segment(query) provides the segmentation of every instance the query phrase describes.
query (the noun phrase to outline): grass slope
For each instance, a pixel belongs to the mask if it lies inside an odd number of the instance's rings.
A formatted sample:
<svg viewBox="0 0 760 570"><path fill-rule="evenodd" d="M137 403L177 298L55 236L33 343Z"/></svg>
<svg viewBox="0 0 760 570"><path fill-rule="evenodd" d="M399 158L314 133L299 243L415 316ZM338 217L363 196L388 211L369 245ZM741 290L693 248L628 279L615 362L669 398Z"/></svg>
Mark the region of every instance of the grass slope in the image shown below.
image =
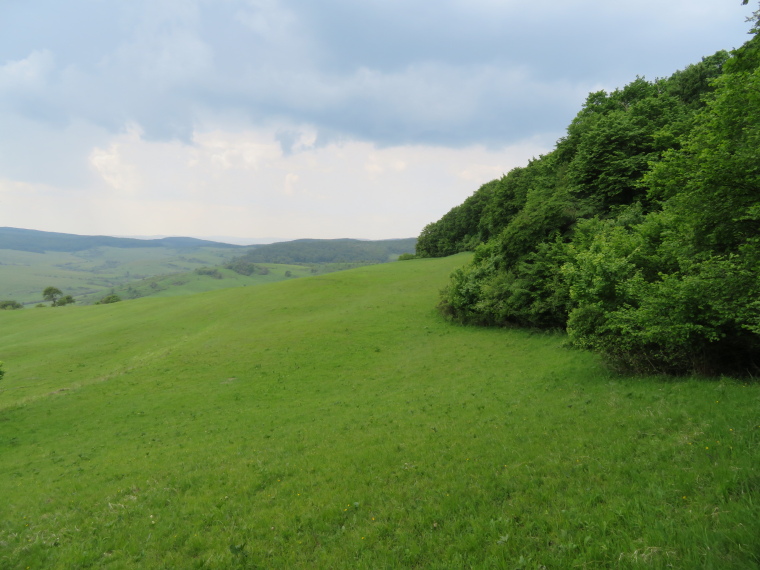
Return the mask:
<svg viewBox="0 0 760 570"><path fill-rule="evenodd" d="M255 287L230 289L174 299L149 298L108 305L0 313L0 355L7 371L0 390L0 568L399 568L535 568L604 567L751 568L760 565L760 526L756 506L760 489L759 386L724 380L628 378L609 375L590 354L563 349L563 336L452 326L434 311L438 288L466 256L401 262Z"/></svg>
<svg viewBox="0 0 760 570"><path fill-rule="evenodd" d="M210 291L235 287L241 287L271 283L297 277L311 276L312 272L309 267L271 264L258 264L269 269L268 275L255 274L248 276L239 274L232 270L219 267L214 268L221 279L195 272L160 275L112 288L107 292L119 295L123 299L131 299L150 296L163 297L190 295ZM85 304L94 304L103 297L103 291L84 296L77 301Z"/></svg>

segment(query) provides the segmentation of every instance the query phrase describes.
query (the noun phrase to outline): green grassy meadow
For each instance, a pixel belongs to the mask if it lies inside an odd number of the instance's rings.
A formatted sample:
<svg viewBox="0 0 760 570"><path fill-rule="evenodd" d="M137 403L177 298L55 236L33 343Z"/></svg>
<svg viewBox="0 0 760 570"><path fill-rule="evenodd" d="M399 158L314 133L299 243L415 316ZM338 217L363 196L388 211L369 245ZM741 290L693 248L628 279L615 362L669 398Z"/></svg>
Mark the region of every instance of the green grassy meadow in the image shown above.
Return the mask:
<svg viewBox="0 0 760 570"><path fill-rule="evenodd" d="M206 247L184 250L164 247L124 248L102 246L72 253L54 251L43 253L0 249L0 300L14 300L32 307L42 301L42 291L49 286L54 286L73 296L78 304L94 304L110 293L126 299L150 296L164 297L188 295L227 288L257 285L353 268L369 264L356 262L295 264L259 263L255 265L269 269L269 274L242 275L224 267L223 264L245 253L247 248L234 249ZM194 270L208 267L217 268L221 279L198 274Z"/></svg>
<svg viewBox="0 0 760 570"><path fill-rule="evenodd" d="M221 278L200 274L193 271L189 272L155 276L124 284L111 288L107 292L117 294L123 299L131 299L150 296L161 297L168 297L188 295L234 287L242 287L270 283L296 277L310 276L312 273L309 267L296 265L260 264L261 267L265 267L270 271L265 275L255 274L248 276L239 274L232 270L221 267L214 267ZM106 292L99 292L81 297L77 301L86 304L93 304L100 300ZM285 275L289 271L290 277Z"/></svg>
<svg viewBox="0 0 760 570"><path fill-rule="evenodd" d="M439 289L468 255L369 266L337 273L177 297L136 299L108 305L0 312L0 355L6 374L0 385L0 562L3 569L146 568L760 568L760 384L729 379L629 377L612 374L593 355L564 348L564 335L458 326L446 322L435 310Z"/></svg>

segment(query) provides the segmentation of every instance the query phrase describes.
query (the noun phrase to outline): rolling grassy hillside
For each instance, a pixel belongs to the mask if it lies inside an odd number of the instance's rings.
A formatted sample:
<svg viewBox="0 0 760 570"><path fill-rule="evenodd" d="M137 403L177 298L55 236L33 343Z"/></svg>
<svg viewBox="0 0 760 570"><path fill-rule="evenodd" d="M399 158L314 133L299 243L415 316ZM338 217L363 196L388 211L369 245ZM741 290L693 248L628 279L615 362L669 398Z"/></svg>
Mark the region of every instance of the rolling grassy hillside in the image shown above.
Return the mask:
<svg viewBox="0 0 760 570"><path fill-rule="evenodd" d="M259 264L260 267L265 267L269 272L264 275L255 273L249 276L240 274L232 270L221 267L214 267L217 277L191 272L160 275L131 282L108 289L123 299L131 299L150 296L159 297L169 297L189 295L233 287L241 287L271 283L297 277L310 276L319 270L299 265ZM84 304L93 304L103 298L103 291L83 296L77 301Z"/></svg>
<svg viewBox="0 0 760 570"><path fill-rule="evenodd" d="M0 299L12 299L24 303L37 303L41 301L43 288L54 285L79 301L88 296L99 298L112 288L118 288L151 276L188 272L200 267L221 264L243 251L224 248L204 248L185 250L165 247L123 248L101 246L96 248L71 252L51 251L43 253L5 249L0 249Z"/></svg>
<svg viewBox="0 0 760 570"><path fill-rule="evenodd" d="M12 228L0 228L0 300L14 300L27 305L34 305L42 301L42 291L49 286L54 286L71 295L81 304L94 304L107 294L114 293L123 298L134 298L140 296L177 296L225 288L260 284L286 279L285 272L297 277L345 269L349 267L396 260L400 254L414 252L416 238L389 240L366 241L349 239L327 240L299 240L261 246L245 247L181 237L147 240L101 236L85 236ZM209 266L221 266L235 258L266 265L270 270L270 274L245 276L220 269L223 279L214 279L194 274L194 270Z"/></svg>
<svg viewBox="0 0 760 570"><path fill-rule="evenodd" d="M597 568L753 568L760 564L758 502L760 491L760 386L732 381L611 376L591 354L563 349L563 335L452 326L434 310L438 290L452 270L468 261L467 255L380 265L255 287L229 289L178 298L147 298L110 305L65 307L55 310L0 312L0 355L7 373L0 386L0 568Z"/></svg>
<svg viewBox="0 0 760 570"><path fill-rule="evenodd" d="M0 249L35 252L42 253L53 251L62 252L76 252L106 247L122 249L131 249L160 248L179 249L187 251L209 247L216 249L237 249L241 246L186 237L170 237L154 239L143 239L106 236L91 236L6 227L0 227Z"/></svg>

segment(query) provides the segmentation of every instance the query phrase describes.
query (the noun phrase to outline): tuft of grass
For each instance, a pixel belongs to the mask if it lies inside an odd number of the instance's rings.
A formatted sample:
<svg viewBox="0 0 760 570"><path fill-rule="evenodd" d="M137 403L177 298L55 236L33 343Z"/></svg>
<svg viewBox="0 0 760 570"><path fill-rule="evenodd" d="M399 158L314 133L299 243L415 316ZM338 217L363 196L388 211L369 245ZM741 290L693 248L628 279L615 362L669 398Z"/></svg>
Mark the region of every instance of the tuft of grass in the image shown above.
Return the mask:
<svg viewBox="0 0 760 570"><path fill-rule="evenodd" d="M5 373L0 394L0 568L245 568L268 567L386 568L757 567L760 563L760 522L755 514L760 486L759 386L727 379L620 377L604 369L593 355L563 348L561 335L455 326L443 321L434 310L438 289L466 256L382 265L265 285L170 298L150 298L110 305L73 307L63 311L0 312L0 344Z"/></svg>

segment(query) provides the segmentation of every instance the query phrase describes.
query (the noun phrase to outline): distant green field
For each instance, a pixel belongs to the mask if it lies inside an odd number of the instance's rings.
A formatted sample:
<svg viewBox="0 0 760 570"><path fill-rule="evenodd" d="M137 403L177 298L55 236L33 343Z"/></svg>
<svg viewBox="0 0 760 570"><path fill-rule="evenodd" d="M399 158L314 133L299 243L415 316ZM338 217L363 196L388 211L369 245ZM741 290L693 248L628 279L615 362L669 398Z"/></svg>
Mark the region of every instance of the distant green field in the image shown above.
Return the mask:
<svg viewBox="0 0 760 570"><path fill-rule="evenodd" d="M269 273L265 275L256 274L249 276L239 274L231 270L220 267L215 269L218 277L213 277L193 272L159 275L110 288L108 292L119 295L124 300L149 296L164 297L187 295L233 287L240 287L274 282L297 277L308 276L312 274L308 267L298 266L284 266L272 264L265 264ZM93 304L104 296L103 290L96 293L83 296L79 301L85 304Z"/></svg>
<svg viewBox="0 0 760 570"><path fill-rule="evenodd" d="M245 249L201 248L186 251L168 248L131 248L99 247L74 253L60 252L37 253L13 250L0 250L0 300L11 299L24 303L36 303L42 301L42 290L48 286L54 286L80 300L87 295L96 296L113 288L148 277L175 273L190 272L199 267L219 265L235 256L243 253Z"/></svg>
<svg viewBox="0 0 760 570"><path fill-rule="evenodd" d="M149 296L162 297L181 296L234 287L240 287L270 283L294 278L303 277L343 270L364 264L338 263L325 263L306 265L291 265L268 263L255 265L266 270L267 274L242 275L224 267L208 268L202 267L193 272L159 275L110 288L107 292L118 295L122 299L131 299ZM105 291L79 297L78 302L85 304L93 304L103 298ZM196 272L205 268L217 271L215 277Z"/></svg>
<svg viewBox="0 0 760 570"><path fill-rule="evenodd" d="M147 296L177 296L227 288L262 284L394 260L399 257L384 253L389 247L384 242L360 242L356 240L303 240L311 244L313 257L317 253L327 258L333 253L334 242L348 242L359 249L358 257L364 249L376 249L385 255L372 261L320 261L292 263L255 261L257 266L267 268L268 274L243 275L219 266L243 255L252 248L212 247L198 247L191 249L179 249L168 247L118 247L102 246L74 252L51 251L42 253L4 249L0 249L0 300L14 300L31 307L43 301L42 292L47 286L53 286L74 297L77 304L94 304L108 294L116 294L124 300ZM281 259L300 259L298 255L300 242L277 244ZM220 278L198 275L195 270L218 267ZM396 242L413 246L414 240L385 240L403 250Z"/></svg>
<svg viewBox="0 0 760 570"><path fill-rule="evenodd" d="M0 312L0 355L6 374L0 383L0 568L140 568L757 568L760 564L760 412L760 385L725 379L625 377L609 373L593 355L563 348L563 335L457 326L444 321L435 310L438 290L469 256L406 261L299 279L170 298L145 298L108 305Z"/></svg>

